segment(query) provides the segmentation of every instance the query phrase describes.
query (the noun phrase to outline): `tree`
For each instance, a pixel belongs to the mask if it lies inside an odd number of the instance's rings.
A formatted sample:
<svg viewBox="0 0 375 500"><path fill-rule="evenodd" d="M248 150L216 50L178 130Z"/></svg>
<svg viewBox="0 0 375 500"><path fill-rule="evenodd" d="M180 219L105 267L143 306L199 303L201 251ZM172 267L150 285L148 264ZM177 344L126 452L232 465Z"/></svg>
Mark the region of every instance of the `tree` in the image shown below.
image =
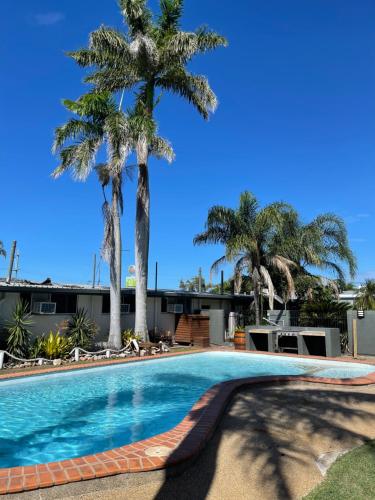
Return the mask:
<svg viewBox="0 0 375 500"><path fill-rule="evenodd" d="M356 270L356 259L351 250L349 245L346 227L344 221L336 215L331 213L325 213L318 216L309 223L303 223L297 215L289 224L285 226L286 232L277 243L279 250L282 254L299 265L292 270L299 298L312 299L314 289L326 288L337 297L345 281L345 274L343 265L347 266L351 277L354 277ZM329 276L317 274L318 269L329 274Z"/></svg>
<svg viewBox="0 0 375 500"><path fill-rule="evenodd" d="M3 242L1 240L0 243L0 256L6 257L6 252L4 248Z"/></svg>
<svg viewBox="0 0 375 500"><path fill-rule="evenodd" d="M214 206L209 210L204 232L197 235L194 239L194 244L218 243L225 246L225 255L215 261L211 268L212 272L225 262L235 262L235 289L240 287L242 272L246 269L252 280L254 299L256 323L260 324L260 301L262 283L268 287L270 309L272 309L275 294L275 290L271 276L270 271L274 270L284 276L288 285L289 297L293 297L295 292L293 279L291 270L297 265L291 260L279 253L279 244L288 233L287 228L296 217L295 211L287 204L280 202L273 203L260 210L257 199L249 192L241 193L239 208L233 209L220 206Z"/></svg>
<svg viewBox="0 0 375 500"><path fill-rule="evenodd" d="M330 213L326 213L317 216L312 222L305 224L298 222L296 229L289 243L288 255L298 260L300 267L305 271L307 267L312 266L327 271L333 274L334 278L343 282L345 281L345 273L341 264L344 263L348 266L350 275L353 279L356 271L356 260L349 246L347 232L344 221L337 215Z"/></svg>
<svg viewBox="0 0 375 500"><path fill-rule="evenodd" d="M61 163L52 174L56 178L67 170L71 170L75 179L84 181L95 167L102 187L104 199L102 210L104 219L104 235L102 253L110 268L110 327L108 345L116 349L122 348L121 333L121 286L122 244L120 218L123 212L123 203L122 186L124 173L127 174L126 159L134 148L137 142L143 123L134 109L126 114L119 109L109 91L87 93L75 101L65 100L64 106L79 117L70 119L66 124L56 128L53 150L59 154ZM156 135L156 127L153 123L149 133L149 154L159 158L165 157L169 161L173 160L174 153L168 142L164 139ZM95 157L104 143L107 147L107 162L95 165ZM105 189L109 185L111 189L111 199L108 203Z"/></svg>
<svg viewBox="0 0 375 500"><path fill-rule="evenodd" d="M10 354L20 357L25 357L28 355L31 333L29 327L33 325L33 321L31 319L31 315L29 311L29 305L25 302L19 301L15 306L10 319L6 324L6 329L8 334L7 341L7 348Z"/></svg>
<svg viewBox="0 0 375 500"><path fill-rule="evenodd" d="M95 166L102 186L104 196L103 213L105 225L102 253L109 263L110 271L110 327L108 343L111 347L118 349L122 348L121 337L121 239L120 217L123 211L122 180L126 158L132 147L128 121L124 113L118 109L109 92L97 93L93 92L85 95L75 101L65 100L64 106L79 117L69 119L67 123L56 129L53 151L59 154L61 161L60 165L53 171L53 177L58 177L67 170L71 170L75 179L84 181L93 169L96 155L102 145L106 143L108 152L107 162ZM110 203L106 200L105 189L107 185L111 185L111 199Z"/></svg>
<svg viewBox="0 0 375 500"><path fill-rule="evenodd" d="M160 15L155 19L145 0L120 0L119 4L128 29L127 33L122 33L114 29L102 26L90 35L89 48L69 53L82 67L93 66L95 71L85 79L98 88L116 92L134 88L136 92L136 113L140 124L136 147L138 170L138 182L136 202L135 253L136 277L136 309L135 332L147 338L148 333L146 311L149 241L150 227L150 197L148 171L148 164L153 124L154 110L160 99L156 94L158 90L162 92L171 92L182 97L194 106L203 118L207 119L217 106L216 97L204 76L192 74L186 67L194 56L227 44L222 36L202 27L193 32L185 32L180 29L180 21L182 14L183 0L160 0Z"/></svg>
<svg viewBox="0 0 375 500"><path fill-rule="evenodd" d="M198 292L199 290L199 282L201 279L201 290L202 292L206 291L206 285L204 277L199 277L201 276L197 275L188 280L184 281L181 279L180 281L179 288L186 291L194 292Z"/></svg>
<svg viewBox="0 0 375 500"><path fill-rule="evenodd" d="M368 310L375 310L375 279L367 279L361 287L358 295L355 302L355 306L358 308Z"/></svg>

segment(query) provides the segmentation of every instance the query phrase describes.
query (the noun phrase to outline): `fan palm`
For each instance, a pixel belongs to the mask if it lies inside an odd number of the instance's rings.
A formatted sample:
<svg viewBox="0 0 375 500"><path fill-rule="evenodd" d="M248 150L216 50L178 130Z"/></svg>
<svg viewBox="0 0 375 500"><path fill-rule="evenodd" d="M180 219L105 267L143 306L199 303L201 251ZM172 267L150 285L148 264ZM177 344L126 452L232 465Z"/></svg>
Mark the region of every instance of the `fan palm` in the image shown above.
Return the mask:
<svg viewBox="0 0 375 500"><path fill-rule="evenodd" d="M268 288L269 304L272 310L275 293L275 289L271 276L272 271L279 273L284 276L288 286L288 297L294 297L295 291L292 270L297 265L278 251L279 242L287 232L286 227L291 226L291 221L296 220L296 212L288 205L281 202L273 203L261 209L255 197L250 192L243 192L240 197L239 207L235 209L228 208L221 206L215 206L209 209L205 230L194 238L194 244L218 243L225 246L225 255L214 262L210 271L216 271L218 267L226 262L235 262L235 280L238 284L245 269L251 278L253 286L256 323L260 324L260 308L261 288L263 284Z"/></svg>
<svg viewBox="0 0 375 500"><path fill-rule="evenodd" d="M76 101L65 100L64 105L70 111L74 113L79 117L69 119L67 123L56 129L53 150L59 154L61 162L52 174L56 178L67 170L71 170L75 179L84 181L93 169L96 155L103 144L107 143L108 155L107 162L96 166L103 189L105 200L103 206L103 213L105 224L103 247L103 254L110 266L110 327L108 343L113 348L121 349L121 326L120 322L121 292L121 240L120 217L123 210L122 179L126 158L131 149L131 142L128 122L124 113L118 110L114 101L108 92L101 93L90 93L81 97ZM104 188L111 184L111 203L106 200Z"/></svg>
<svg viewBox="0 0 375 500"><path fill-rule="evenodd" d="M355 302L355 307L368 310L375 310L375 279L367 279L361 287L359 293Z"/></svg>
<svg viewBox="0 0 375 500"><path fill-rule="evenodd" d="M119 4L128 30L126 34L107 27L101 27L90 35L89 48L69 53L82 67L93 66L95 70L86 80L98 88L115 92L136 88L136 105L137 113L141 120L136 148L138 169L138 184L136 202L135 253L136 275L136 311L135 332L147 337L147 325L146 308L149 242L150 199L148 170L148 161L150 153L151 127L155 107L159 100L156 96L156 91L171 92L182 97L194 106L204 119L208 119L210 112L214 111L217 105L216 97L204 76L192 74L186 67L194 56L227 44L226 40L221 36L203 27L193 32L185 32L180 29L180 21L182 14L183 0L160 0L160 16L155 19L146 4L146 0L120 0Z"/></svg>

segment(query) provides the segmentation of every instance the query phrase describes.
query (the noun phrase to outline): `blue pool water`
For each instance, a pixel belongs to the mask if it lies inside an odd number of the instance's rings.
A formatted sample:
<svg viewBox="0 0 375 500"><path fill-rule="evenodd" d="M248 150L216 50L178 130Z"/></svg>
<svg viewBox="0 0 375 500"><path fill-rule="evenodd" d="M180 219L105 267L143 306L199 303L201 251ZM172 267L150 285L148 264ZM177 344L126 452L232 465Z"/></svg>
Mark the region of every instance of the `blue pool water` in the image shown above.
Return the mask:
<svg viewBox="0 0 375 500"><path fill-rule="evenodd" d="M315 376L342 378L355 377L374 371L374 367L369 365L290 358L266 355L250 355L226 352L212 352L97 368L31 377L0 382L0 467L35 464L77 457L110 449L155 435L170 429L180 422L203 393L214 384L226 380L243 377L279 374L288 375L309 374Z"/></svg>

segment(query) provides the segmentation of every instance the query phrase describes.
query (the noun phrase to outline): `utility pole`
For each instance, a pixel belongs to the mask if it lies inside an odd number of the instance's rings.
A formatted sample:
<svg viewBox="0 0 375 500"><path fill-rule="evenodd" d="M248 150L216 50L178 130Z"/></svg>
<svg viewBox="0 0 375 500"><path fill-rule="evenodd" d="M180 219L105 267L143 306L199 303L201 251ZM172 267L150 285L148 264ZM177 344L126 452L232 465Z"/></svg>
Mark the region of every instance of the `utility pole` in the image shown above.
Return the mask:
<svg viewBox="0 0 375 500"><path fill-rule="evenodd" d="M96 253L94 253L93 258L93 275L92 284L92 288L95 288L96 276Z"/></svg>
<svg viewBox="0 0 375 500"><path fill-rule="evenodd" d="M10 284L12 276L14 260L16 247L17 242L14 240L12 243L11 251L10 256L10 261L8 271L8 275L6 281L7 284Z"/></svg>
<svg viewBox="0 0 375 500"><path fill-rule="evenodd" d="M202 271L201 267L199 267L198 274L198 292L201 293L202 291Z"/></svg>
<svg viewBox="0 0 375 500"><path fill-rule="evenodd" d="M221 270L221 275L220 290L220 294L223 295L224 293L224 272L225 271Z"/></svg>

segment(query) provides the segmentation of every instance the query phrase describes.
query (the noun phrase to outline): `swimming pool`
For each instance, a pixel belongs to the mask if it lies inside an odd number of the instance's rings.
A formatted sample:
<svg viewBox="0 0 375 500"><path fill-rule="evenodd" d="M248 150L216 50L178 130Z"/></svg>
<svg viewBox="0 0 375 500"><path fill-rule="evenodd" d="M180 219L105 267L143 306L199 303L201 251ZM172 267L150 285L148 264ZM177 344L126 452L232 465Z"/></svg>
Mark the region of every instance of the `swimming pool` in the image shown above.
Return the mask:
<svg viewBox="0 0 375 500"><path fill-rule="evenodd" d="M267 355L224 352L210 352L116 365L10 380L0 381L0 467L11 467L19 465L29 465L72 458L107 450L133 442L167 431L180 422L203 393L214 384L227 380L252 376L275 375L296 375L307 374L320 377L347 378L362 376L374 371L371 365L346 363Z"/></svg>

